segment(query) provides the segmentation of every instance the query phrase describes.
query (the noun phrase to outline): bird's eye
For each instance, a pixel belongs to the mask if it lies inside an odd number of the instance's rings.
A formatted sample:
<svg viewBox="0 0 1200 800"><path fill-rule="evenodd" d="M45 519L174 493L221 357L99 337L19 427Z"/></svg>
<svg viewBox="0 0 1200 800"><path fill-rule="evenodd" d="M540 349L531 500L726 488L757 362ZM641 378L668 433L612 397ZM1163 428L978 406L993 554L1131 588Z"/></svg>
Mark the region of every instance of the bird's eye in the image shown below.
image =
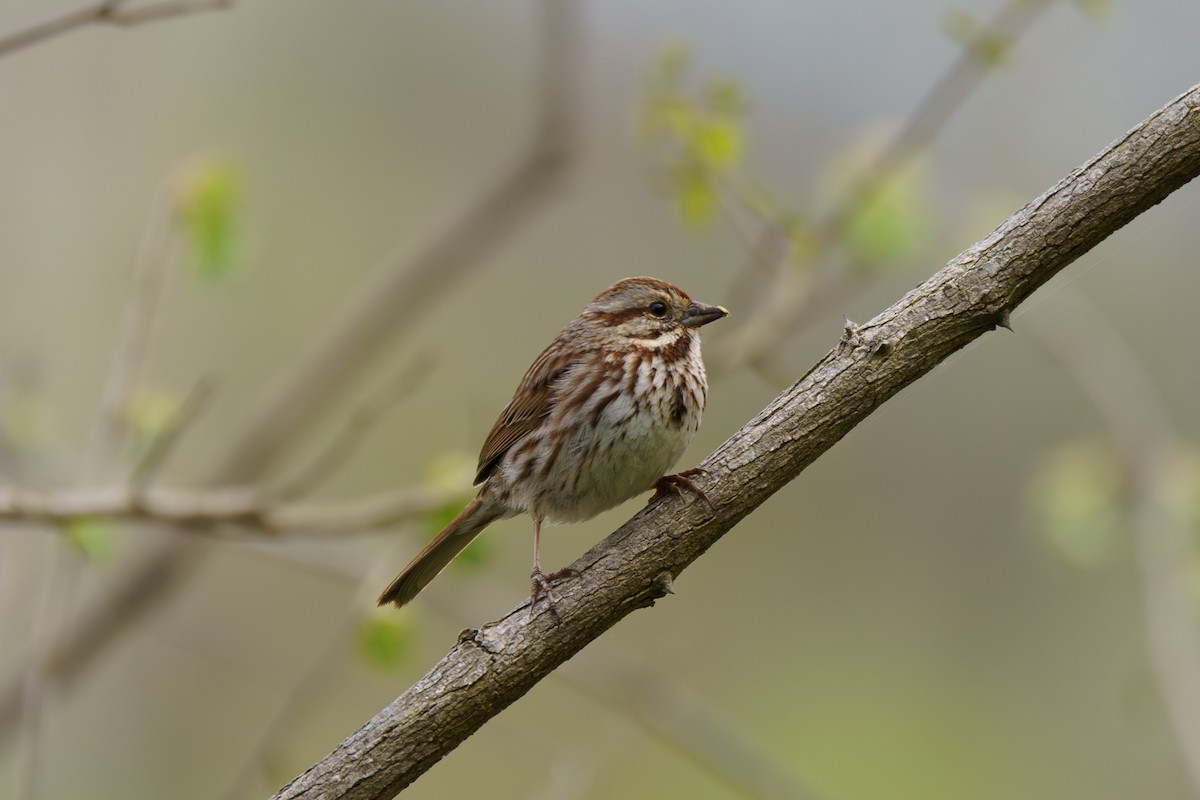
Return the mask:
<svg viewBox="0 0 1200 800"><path fill-rule="evenodd" d="M658 318L662 318L666 316L667 312L667 306L664 302L656 301L650 304L648 308L652 315Z"/></svg>

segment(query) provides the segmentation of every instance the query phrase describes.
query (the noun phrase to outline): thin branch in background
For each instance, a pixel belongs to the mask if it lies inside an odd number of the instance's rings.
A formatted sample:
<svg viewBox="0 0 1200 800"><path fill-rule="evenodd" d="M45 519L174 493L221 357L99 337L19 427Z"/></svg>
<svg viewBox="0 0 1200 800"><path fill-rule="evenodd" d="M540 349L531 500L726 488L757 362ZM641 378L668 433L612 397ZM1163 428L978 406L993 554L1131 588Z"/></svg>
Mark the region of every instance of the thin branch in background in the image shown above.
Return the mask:
<svg viewBox="0 0 1200 800"><path fill-rule="evenodd" d="M122 316L121 326L112 350L109 369L96 412L90 439L78 478L86 485L106 471L117 452L126 428L123 411L144 363L153 317L160 301L165 275L171 262L171 223L165 201L156 198L145 223ZM22 737L26 744L25 767L28 797L37 798L43 759L41 715L46 698L54 693L42 670L53 639L59 635L76 592L80 561L54 545L49 552L50 565L45 582L45 601L39 604L33 620L29 659L24 669L22 709ZM106 3L106 13L117 13L118 3Z"/></svg>
<svg viewBox="0 0 1200 800"><path fill-rule="evenodd" d="M234 0L164 0L164 1L122 11L115 11L106 15L103 21L122 27L129 27L160 20L203 12L221 10L232 7Z"/></svg>
<svg viewBox="0 0 1200 800"><path fill-rule="evenodd" d="M283 503L252 488L238 487L193 490L148 487L138 490L122 485L47 492L0 486L0 521L16 521L59 526L83 519L100 519L152 522L172 525L189 532L210 533L224 526L236 526L243 534L276 536L312 533L324 536L355 533L378 529L432 513L462 498L466 488L429 486L400 489L348 501L324 503Z"/></svg>
<svg viewBox="0 0 1200 800"><path fill-rule="evenodd" d="M1008 0L962 49L959 56L932 87L881 153L860 173L861 177L817 226L822 239L836 242L856 211L868 202L918 155L930 145L949 120L988 76L995 72L997 58L996 47L1007 52L1028 31L1037 18L1053 4L1056 0Z"/></svg>
<svg viewBox="0 0 1200 800"><path fill-rule="evenodd" d="M751 232L749 223L741 216L749 211L735 203L724 193L718 192L719 208L746 248L747 253L742 265L726 287L722 302L733 308L749 308L756 303L762 288L789 262L790 238L770 220L759 220L759 231Z"/></svg>
<svg viewBox="0 0 1200 800"><path fill-rule="evenodd" d="M1131 525L1141 579L1143 624L1149 661L1166 715L1194 792L1200 794L1200 644L1188 547L1192 538L1164 513L1161 487L1169 483L1168 471L1171 457L1182 450L1182 440L1156 382L1128 341L1099 308L1087 300L1078 290L1066 289L1055 293L1053 314L1023 314L1021 329L1029 329L1056 359L1093 406L1129 468L1133 478Z"/></svg>
<svg viewBox="0 0 1200 800"><path fill-rule="evenodd" d="M420 355L374 394L366 399L348 415L341 428L323 451L274 493L280 498L291 499L309 495L340 469L383 415L419 386L432 370L433 360Z"/></svg>
<svg viewBox="0 0 1200 800"><path fill-rule="evenodd" d="M156 521L160 516L181 532L209 533L219 525L256 525L254 533L298 536L310 531L322 536L365 532L420 518L461 498L461 490L436 487L408 489L338 504L267 506L249 490L209 490L208 495L149 488L140 497L123 486L105 490L76 490L61 498L25 496L25 510L14 517L9 514L22 505L20 493L0 488L0 520L21 517L54 523L83 516L97 515ZM26 667L26 674L36 676L38 691L70 684L111 639L111 634L147 605L145 597L158 595L163 590L142 580L123 580L107 599L104 619L91 612L82 615ZM22 719L26 685L24 678L15 680L0 693L0 736L13 732ZM173 586L181 576L147 570L148 561L133 566L132 571ZM168 569L187 570L189 564L183 559L165 562Z"/></svg>
<svg viewBox="0 0 1200 800"><path fill-rule="evenodd" d="M538 71L537 117L532 137L506 174L464 211L441 228L417 251L396 257L381 265L268 392L211 477L213 484L247 484L258 478L272 463L300 427L327 404L331 392L386 341L394 341L418 316L472 269L478 268L502 241L543 208L575 154L575 109L579 98L580 16L578 0L541 0L540 9L543 54ZM111 591L81 611L81 620L53 644L58 668L48 676L61 683L72 680L88 660L143 613L178 589L202 562L202 555L176 536L146 552ZM0 736L11 729L9 709L20 686L0 686ZM412 310L398 315L399 307Z"/></svg>
<svg viewBox="0 0 1200 800"><path fill-rule="evenodd" d="M127 27L169 18L224 9L233 6L233 0L170 0L125 10L128 0L105 0L48 19L23 29L0 36L0 57L55 37L92 24L110 24Z"/></svg>
<svg viewBox="0 0 1200 800"><path fill-rule="evenodd" d="M812 230L815 262L832 249L856 213L930 145L949 120L994 69L995 57L987 51L996 47L1011 49L1054 0L1008 0L995 16L983 26L909 116L904 125L868 166L859 172L861 176L825 216L817 222ZM763 220L762 250L783 249L774 270L776 278L764 296L767 302L752 315L744 315L745 323L708 350L709 370L715 373L748 363L755 364L795 331L808 316L810 291L805 284L811 279L794 269L785 269L788 256L786 233L770 220ZM739 278L733 285L751 285Z"/></svg>
<svg viewBox="0 0 1200 800"><path fill-rule="evenodd" d="M26 800L37 800L41 795L46 766L45 744L43 740L45 704L49 687L46 672L41 667L47 656L47 649L60 621L62 602L57 590L67 578L66 570L69 566L58 549L57 544L52 542L46 552L48 561L46 571L47 579L39 586L40 590L32 620L31 647L32 656L22 672L13 710L19 725L20 739L23 749L19 756L19 786L15 795Z"/></svg>
<svg viewBox="0 0 1200 800"><path fill-rule="evenodd" d="M142 370L150 342L150 332L161 297L166 275L172 263L173 227L169 206L164 195L160 194L153 203L145 224L135 260L133 274L122 315L121 327L112 352L106 380L99 403L85 465L84 482L95 480L97 474L118 451L121 438L127 430L124 411Z"/></svg>
<svg viewBox="0 0 1200 800"><path fill-rule="evenodd" d="M203 377L193 387L176 411L167 429L157 435L132 471L129 482L134 493L141 494L159 473L168 456L176 449L182 434L196 419L212 393L213 381Z"/></svg>

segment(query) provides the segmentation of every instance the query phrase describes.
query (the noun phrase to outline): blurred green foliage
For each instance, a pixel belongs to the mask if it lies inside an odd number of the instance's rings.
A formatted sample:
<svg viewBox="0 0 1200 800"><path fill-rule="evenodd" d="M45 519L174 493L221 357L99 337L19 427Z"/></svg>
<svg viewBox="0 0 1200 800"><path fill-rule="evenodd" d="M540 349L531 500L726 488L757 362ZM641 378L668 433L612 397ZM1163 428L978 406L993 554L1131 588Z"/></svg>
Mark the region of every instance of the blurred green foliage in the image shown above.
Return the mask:
<svg viewBox="0 0 1200 800"><path fill-rule="evenodd" d="M202 278L214 281L227 278L241 262L244 242L242 229L243 203L241 174L232 164L220 157L201 157L182 167L174 181L174 207L186 245L190 267Z"/></svg>
<svg viewBox="0 0 1200 800"><path fill-rule="evenodd" d="M91 517L83 517L70 520L63 524L63 530L70 544L89 561L104 561L112 555L114 538L114 530L108 521Z"/></svg>
<svg viewBox="0 0 1200 800"><path fill-rule="evenodd" d="M176 425L182 407L183 399L179 394L161 388L143 387L136 390L127 400L122 409L123 417L122 421L135 436L140 449L144 450L154 444L157 439Z"/></svg>
<svg viewBox="0 0 1200 800"><path fill-rule="evenodd" d="M871 268L880 268L900 265L920 251L929 241L931 227L928 202L921 193L916 179L896 179L874 193L872 197L857 205L847 224L844 235L844 241L854 260L859 265Z"/></svg>
<svg viewBox="0 0 1200 800"><path fill-rule="evenodd" d="M1056 552L1074 566L1092 569L1108 565L1126 528L1124 507L1126 477L1122 462L1109 445L1093 442L1075 442L1050 451L1031 481L1031 502L1039 527Z"/></svg>
<svg viewBox="0 0 1200 800"><path fill-rule="evenodd" d="M840 232L840 241L849 256L849 267L857 270L878 271L897 268L910 261L928 246L933 237L936 215L928 182L926 161L922 159L911 160L905 167L882 176L871 175L893 135L886 127L880 126L861 135L841 151L830 163L819 189L819 198L823 204L837 208L843 204L848 209Z"/></svg>
<svg viewBox="0 0 1200 800"><path fill-rule="evenodd" d="M384 613L373 613L360 623L356 637L357 650L361 658L370 665L387 670L393 670L403 666L412 653L415 639L415 631L411 615L390 608Z"/></svg>
<svg viewBox="0 0 1200 800"><path fill-rule="evenodd" d="M995 67L1004 64L1009 54L1012 44L1011 38L991 31L971 13L963 9L948 9L942 16L942 30L951 39L973 52L982 64L989 67Z"/></svg>
<svg viewBox="0 0 1200 800"><path fill-rule="evenodd" d="M1200 450L1193 446L1174 454L1166 471L1165 479L1160 487L1162 502L1174 519L1194 535L1200 545Z"/></svg>
<svg viewBox="0 0 1200 800"><path fill-rule="evenodd" d="M881 144L866 136L835 158L818 194L818 203L831 207L847 206L842 225L835 231L817 231L808 215L780 200L773 191L749 175L746 168L748 99L745 89L735 79L708 76L695 87L689 77L691 62L688 47L677 43L664 47L648 71L638 118L639 138L662 158L674 202L682 220L693 228L709 228L723 204L753 215L787 239L789 261L796 266L812 267L822 249L822 237L832 233L846 249L852 268L873 269L901 264L926 245L930 237L932 215L923 166L919 163L900 173L886 175L880 184L869 179Z"/></svg>
<svg viewBox="0 0 1200 800"><path fill-rule="evenodd" d="M1072 0L1073 4L1080 8L1083 13L1094 21L1107 21L1112 18L1114 7L1112 0Z"/></svg>
<svg viewBox="0 0 1200 800"><path fill-rule="evenodd" d="M1170 522L1189 537L1191 546L1190 587L1193 598L1200 609L1200 448L1190 446L1173 454L1158 489L1158 497Z"/></svg>
<svg viewBox="0 0 1200 800"><path fill-rule="evenodd" d="M686 86L691 55L685 45L674 43L663 48L648 74L638 118L638 131L643 143L665 150L667 163L666 172L672 188L676 207L685 223L695 227L706 227L712 223L718 206L721 180L733 175L742 166L745 144L745 120L749 105L740 84L726 78L709 78L697 92Z"/></svg>

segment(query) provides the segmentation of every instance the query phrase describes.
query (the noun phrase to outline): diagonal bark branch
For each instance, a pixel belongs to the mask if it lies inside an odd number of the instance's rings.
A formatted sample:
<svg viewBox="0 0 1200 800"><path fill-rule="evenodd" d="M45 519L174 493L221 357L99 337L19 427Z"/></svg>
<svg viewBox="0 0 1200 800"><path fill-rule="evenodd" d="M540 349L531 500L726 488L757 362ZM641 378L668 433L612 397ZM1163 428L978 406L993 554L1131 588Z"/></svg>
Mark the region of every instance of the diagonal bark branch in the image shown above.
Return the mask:
<svg viewBox="0 0 1200 800"><path fill-rule="evenodd" d="M644 510L574 563L581 577L562 586L559 625L544 611L527 620L527 603L480 630L466 630L452 650L430 672L276 796L276 800L300 798L390 798L566 660L635 609L649 606L670 590L671 580L739 521L796 476L889 398L982 334L1008 323L1009 313L1049 278L1200 173L1200 84L1181 95L1032 202L915 289L861 327L848 324L843 341L702 463L710 475L702 485L712 504L664 501Z"/></svg>

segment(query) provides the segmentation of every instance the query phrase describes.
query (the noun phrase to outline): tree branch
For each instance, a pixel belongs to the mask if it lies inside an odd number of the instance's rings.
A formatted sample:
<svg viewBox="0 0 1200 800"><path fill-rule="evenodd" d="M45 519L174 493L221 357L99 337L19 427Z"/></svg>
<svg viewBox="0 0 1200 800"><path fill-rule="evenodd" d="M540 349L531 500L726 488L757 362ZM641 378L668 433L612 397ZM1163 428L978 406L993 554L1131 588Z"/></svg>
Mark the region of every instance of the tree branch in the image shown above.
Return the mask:
<svg viewBox="0 0 1200 800"><path fill-rule="evenodd" d="M340 503L281 503L252 488L241 487L194 490L155 488L139 489L118 485L52 492L44 492L0 486L0 521L21 521L60 525L73 520L96 517L166 523L192 529L207 530L219 525L237 525L260 534L315 532L334 534L376 529L425 515L463 498L465 490L449 488L411 488Z"/></svg>
<svg viewBox="0 0 1200 800"><path fill-rule="evenodd" d="M51 38L91 24L111 24L126 27L168 18L228 8L234 0L170 0L123 11L124 0L103 0L0 37L0 57Z"/></svg>
<svg viewBox="0 0 1200 800"><path fill-rule="evenodd" d="M528 691L545 676L632 611L652 604L670 590L672 580L734 525L791 480L888 399L979 336L1008 321L1010 311L1064 267L1200 173L1200 87L1196 85L1035 200L888 309L860 327L849 324L840 344L702 463L709 474L702 485L712 503L667 500L648 507L574 563L581 576L561 586L560 623L544 611L527 620L528 601L502 619L479 630L464 631L455 647L421 679L327 756L279 792L275 799L296 798L389 798L416 779L482 725Z"/></svg>

